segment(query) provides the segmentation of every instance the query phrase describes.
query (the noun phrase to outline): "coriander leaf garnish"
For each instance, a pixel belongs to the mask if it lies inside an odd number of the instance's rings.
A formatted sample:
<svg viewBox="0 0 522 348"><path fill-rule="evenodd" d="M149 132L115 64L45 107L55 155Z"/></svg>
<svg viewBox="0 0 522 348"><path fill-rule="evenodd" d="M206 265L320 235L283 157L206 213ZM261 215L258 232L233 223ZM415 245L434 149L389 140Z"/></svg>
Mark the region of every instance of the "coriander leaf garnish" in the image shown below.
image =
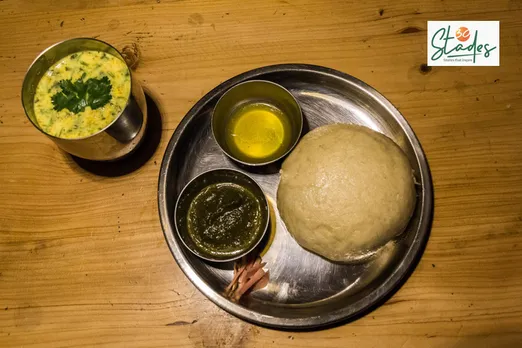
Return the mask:
<svg viewBox="0 0 522 348"><path fill-rule="evenodd" d="M108 77L105 76L99 79L91 78L85 81L81 79L78 80L73 83L70 79L66 80L61 80L58 84L61 89L62 90L51 97L52 102L56 111L59 111L65 108L74 113L78 113L84 111L87 106L90 106L93 110L101 107L108 103L112 98L111 92L112 86Z"/></svg>

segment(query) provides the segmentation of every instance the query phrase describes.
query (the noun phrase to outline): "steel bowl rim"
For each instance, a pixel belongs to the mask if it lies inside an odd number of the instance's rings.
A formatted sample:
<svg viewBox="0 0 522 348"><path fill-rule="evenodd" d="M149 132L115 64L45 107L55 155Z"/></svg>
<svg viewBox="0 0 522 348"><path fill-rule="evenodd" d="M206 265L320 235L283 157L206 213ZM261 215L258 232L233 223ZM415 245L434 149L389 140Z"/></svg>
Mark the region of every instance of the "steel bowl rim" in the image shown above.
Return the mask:
<svg viewBox="0 0 522 348"><path fill-rule="evenodd" d="M55 43L42 50L30 64L24 76L20 98L21 100L25 115L37 130L43 134L53 139L58 139L62 141L73 141L89 139L105 131L120 118L123 113L128 106L132 95L133 80L132 76L132 72L119 50L112 45L96 38L82 37L77 37L63 40ZM78 138L62 138L49 134L44 131L29 117L24 104L24 94L23 92L26 87L28 74L38 60L49 51L54 48L71 41L75 41L78 40L84 40L97 41L114 49L120 56L120 57L127 67L129 72L130 80L130 86L129 95L125 106L114 119L113 121L97 132L90 135ZM81 52L82 50L76 51Z"/></svg>
<svg viewBox="0 0 522 348"><path fill-rule="evenodd" d="M184 246L196 256L207 261L219 263L224 263L237 260L246 255L256 248L263 239L267 232L270 221L270 210L266 196L263 190L257 181L246 173L235 169L225 168L214 168L201 173L190 180L183 188L180 192L176 201L174 209L174 223L177 234ZM262 232L255 243L248 249L239 255L226 259L213 259L200 254L187 245L181 235L180 230L178 227L177 212L180 201L183 195L190 185L194 182L201 179L203 176L216 171L226 171L238 173L244 176L253 182L258 187L262 194L262 198L266 211L265 223Z"/></svg>
<svg viewBox="0 0 522 348"><path fill-rule="evenodd" d="M216 143L219 147L222 152L232 160L247 166L258 167L268 165L276 162L280 160L289 154L297 145L301 137L304 125L304 118L301 107L299 103L293 94L287 89L283 86L274 82L266 80L258 79L254 79L237 83L233 85L224 92L220 97L216 103L212 111L211 118L211 128L212 134ZM296 138L289 148L281 155L273 160L257 163L252 163L241 160L237 158L224 149L221 145L216 136L216 132L213 121L216 109L219 104L223 98L227 93L233 89L245 84L254 83L252 82L257 82L268 83L273 85L281 89L290 96L297 106L299 113L300 125L298 133Z"/></svg>
<svg viewBox="0 0 522 348"><path fill-rule="evenodd" d="M192 107L181 121L174 132L167 146L161 165L158 183L158 209L161 224L165 239L174 258L183 272L204 295L222 309L242 319L260 325L280 329L320 329L355 317L370 310L396 291L409 274L415 268L428 240L433 212L433 189L429 167L425 154L415 134L404 117L385 97L372 87L360 80L348 74L329 68L316 65L304 64L279 64L257 68L235 76L217 86L206 94ZM179 244L175 241L166 203L166 191L168 176L173 159L172 154L191 119L213 98L236 84L265 74L290 71L303 71L313 73L317 73L339 79L356 87L364 90L373 97L383 106L387 109L401 127L413 147L420 170L419 173L423 190L419 198L422 208L419 220L419 227L410 246L405 252L400 262L391 273L382 283L380 287L350 306L328 313L328 316L316 316L305 318L282 318L251 311L226 299L210 287L205 282L191 266L184 256Z"/></svg>

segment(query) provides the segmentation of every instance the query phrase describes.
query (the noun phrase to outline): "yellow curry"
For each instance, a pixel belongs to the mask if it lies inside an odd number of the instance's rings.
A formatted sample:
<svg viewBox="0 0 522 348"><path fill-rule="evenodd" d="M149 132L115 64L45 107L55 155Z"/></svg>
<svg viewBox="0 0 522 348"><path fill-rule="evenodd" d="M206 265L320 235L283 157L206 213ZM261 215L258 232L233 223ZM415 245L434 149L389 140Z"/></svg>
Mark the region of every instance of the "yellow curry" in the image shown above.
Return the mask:
<svg viewBox="0 0 522 348"><path fill-rule="evenodd" d="M62 138L80 138L92 135L98 132L114 121L125 107L129 98L131 86L130 73L126 63L120 59L108 53L96 51L81 51L65 57L49 68L38 84L34 100L34 108L36 119L41 129L48 134Z"/></svg>

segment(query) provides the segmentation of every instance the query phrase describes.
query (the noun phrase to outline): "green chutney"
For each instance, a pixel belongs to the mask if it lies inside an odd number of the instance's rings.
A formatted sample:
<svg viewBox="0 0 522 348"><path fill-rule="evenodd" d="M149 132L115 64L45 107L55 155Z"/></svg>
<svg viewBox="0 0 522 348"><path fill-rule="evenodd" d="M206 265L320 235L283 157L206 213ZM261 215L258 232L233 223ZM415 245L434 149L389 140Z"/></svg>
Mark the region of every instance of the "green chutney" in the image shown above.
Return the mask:
<svg viewBox="0 0 522 348"><path fill-rule="evenodd" d="M233 183L216 183L208 186L201 190L192 201L187 212L187 221L188 233L198 249L212 256L238 255L248 250L256 243L263 232L261 204L254 194L244 187Z"/></svg>

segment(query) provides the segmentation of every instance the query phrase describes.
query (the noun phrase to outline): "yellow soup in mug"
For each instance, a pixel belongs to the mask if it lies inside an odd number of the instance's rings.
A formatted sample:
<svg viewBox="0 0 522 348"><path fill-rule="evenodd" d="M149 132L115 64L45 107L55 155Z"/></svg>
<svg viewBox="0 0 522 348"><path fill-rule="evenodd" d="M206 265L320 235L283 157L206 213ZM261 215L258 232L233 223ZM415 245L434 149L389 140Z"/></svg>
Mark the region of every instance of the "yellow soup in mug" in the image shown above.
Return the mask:
<svg viewBox="0 0 522 348"><path fill-rule="evenodd" d="M56 63L44 74L38 84L34 99L34 108L36 120L41 129L48 134L61 138L82 138L95 134L114 121L125 107L130 95L131 83L130 72L125 62L118 58L105 52L95 51L82 51L67 56Z"/></svg>

